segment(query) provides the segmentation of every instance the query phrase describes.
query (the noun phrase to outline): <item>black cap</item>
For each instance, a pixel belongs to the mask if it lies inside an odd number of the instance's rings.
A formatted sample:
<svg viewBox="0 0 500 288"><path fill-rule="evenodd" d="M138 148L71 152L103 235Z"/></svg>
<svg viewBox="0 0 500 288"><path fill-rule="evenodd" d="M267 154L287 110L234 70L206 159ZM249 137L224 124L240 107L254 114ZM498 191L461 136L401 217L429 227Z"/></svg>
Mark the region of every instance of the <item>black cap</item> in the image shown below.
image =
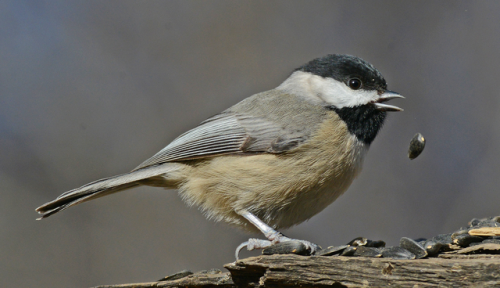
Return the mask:
<svg viewBox="0 0 500 288"><path fill-rule="evenodd" d="M386 81L379 71L374 66L358 57L349 55L330 54L320 58L317 58L298 68L294 71L299 71L308 72L325 78L329 77L345 83L352 78L357 78L361 80L363 84L362 89L367 90L386 91L387 87Z"/></svg>

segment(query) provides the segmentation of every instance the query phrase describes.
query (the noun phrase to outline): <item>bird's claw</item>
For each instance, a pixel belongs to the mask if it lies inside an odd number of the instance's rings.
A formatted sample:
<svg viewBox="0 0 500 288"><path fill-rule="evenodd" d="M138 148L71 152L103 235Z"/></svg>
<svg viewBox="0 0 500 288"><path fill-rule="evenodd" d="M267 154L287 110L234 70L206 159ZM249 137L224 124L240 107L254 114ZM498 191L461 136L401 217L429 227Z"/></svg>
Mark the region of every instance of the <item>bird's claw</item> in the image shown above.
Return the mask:
<svg viewBox="0 0 500 288"><path fill-rule="evenodd" d="M272 239L274 241L251 238L247 241L240 244L237 248L235 252L235 257L237 261L239 258L239 253L242 249L246 247L249 252L256 249L263 249L271 247L274 245L276 245L288 242L300 242L304 247L307 252L306 255L314 255L317 251L321 250L321 247L311 242L305 240L301 240L293 239L283 236ZM283 253L284 252L270 253L273 254L285 254L294 253L294 249ZM283 252L283 249L277 249Z"/></svg>
<svg viewBox="0 0 500 288"><path fill-rule="evenodd" d="M318 251L322 249L320 246L309 241L296 239L289 238L285 236L281 235L282 236L278 238L273 241L273 244L283 243L285 242L292 241L296 241L302 243L309 252L310 255L313 255Z"/></svg>
<svg viewBox="0 0 500 288"><path fill-rule="evenodd" d="M239 253L241 250L242 249L245 247L247 247L248 243L248 241L241 243L236 249L235 253L235 257L236 261L239 260Z"/></svg>
<svg viewBox="0 0 500 288"><path fill-rule="evenodd" d="M257 249L263 249L269 247L274 244L272 242L268 240L264 240L260 239L250 238L249 240L240 244L237 248L235 252L235 256L237 261L239 258L239 253L242 249L246 247L248 251L251 251Z"/></svg>

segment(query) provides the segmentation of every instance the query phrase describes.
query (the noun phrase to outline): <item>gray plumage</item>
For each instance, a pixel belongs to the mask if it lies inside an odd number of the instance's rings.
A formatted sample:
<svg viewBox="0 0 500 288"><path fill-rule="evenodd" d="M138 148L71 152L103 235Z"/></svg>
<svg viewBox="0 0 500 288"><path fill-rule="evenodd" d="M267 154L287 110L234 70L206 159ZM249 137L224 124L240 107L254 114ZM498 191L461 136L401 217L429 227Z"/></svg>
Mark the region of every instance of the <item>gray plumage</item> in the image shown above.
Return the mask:
<svg viewBox="0 0 500 288"><path fill-rule="evenodd" d="M399 107L382 103L402 96L386 89L387 85L381 74L370 64L354 56L332 54L312 61L296 70L277 88L254 95L203 122L197 127L181 135L164 148L129 173L99 180L67 192L36 209L44 218L80 203L141 185L178 189L181 197L189 205L196 205L210 219L221 221L252 231L262 231L271 243L291 240L272 229L289 227L301 223L318 213L344 193L361 170L365 153L382 126L388 111L402 111ZM316 248L310 242L302 241L309 247Z"/></svg>
<svg viewBox="0 0 500 288"><path fill-rule="evenodd" d="M325 115L323 107L311 104L302 98L275 89L251 96L219 114L204 121L197 127L183 134L174 140L166 147L134 169L134 171L142 168L167 162L191 160L225 154L260 153L282 153L297 146L308 138ZM289 106L301 107L290 111Z"/></svg>
<svg viewBox="0 0 500 288"><path fill-rule="evenodd" d="M195 128L181 135L156 154L141 164L129 173L102 179L64 193L54 200L43 205L36 209L45 218L77 204L141 185L151 185L146 179L169 173L173 169L171 163L213 157L217 155L232 154L282 153L294 148L308 139L317 124L321 123L325 113L323 107L309 103L306 99L285 93L279 90L275 89L251 96L219 114L208 119ZM162 186L160 181L152 180L153 186ZM290 105L301 108L293 111L289 109ZM174 188L164 184L165 188Z"/></svg>

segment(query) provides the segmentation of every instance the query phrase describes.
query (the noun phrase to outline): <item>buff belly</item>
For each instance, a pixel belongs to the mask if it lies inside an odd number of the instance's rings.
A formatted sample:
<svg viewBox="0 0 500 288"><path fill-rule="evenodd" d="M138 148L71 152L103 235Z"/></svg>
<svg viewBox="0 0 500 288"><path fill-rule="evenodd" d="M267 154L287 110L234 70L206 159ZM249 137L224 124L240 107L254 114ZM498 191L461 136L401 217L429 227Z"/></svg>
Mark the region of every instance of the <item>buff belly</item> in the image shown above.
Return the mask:
<svg viewBox="0 0 500 288"><path fill-rule="evenodd" d="M254 227L235 212L244 208L274 228L286 228L300 223L320 212L344 193L361 170L362 160L368 147L348 132L347 127L332 113L311 138L295 149L283 154L230 155L216 157L187 166L181 174L184 176L178 187L181 197L190 205L198 206L209 219L226 222L249 231L256 231Z"/></svg>

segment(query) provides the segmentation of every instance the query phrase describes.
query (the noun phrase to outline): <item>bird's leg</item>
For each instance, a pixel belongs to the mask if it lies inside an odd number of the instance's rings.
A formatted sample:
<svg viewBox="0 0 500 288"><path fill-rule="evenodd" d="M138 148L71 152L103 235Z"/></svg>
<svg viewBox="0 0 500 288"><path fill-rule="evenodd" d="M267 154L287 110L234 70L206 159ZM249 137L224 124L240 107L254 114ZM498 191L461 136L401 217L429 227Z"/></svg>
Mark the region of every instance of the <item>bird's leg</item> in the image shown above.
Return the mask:
<svg viewBox="0 0 500 288"><path fill-rule="evenodd" d="M257 217L251 213L246 210L241 210L236 212L242 216L246 219L263 233L268 240L266 240L251 238L248 241L244 242L238 246L235 253L236 259L238 259L238 255L241 250L245 247L250 251L257 249L263 249L271 246L275 244L282 243L288 241L298 241L305 245L307 250L312 254L321 249L318 245L315 244L308 241L302 240L292 239L285 236L281 233L275 230Z"/></svg>

